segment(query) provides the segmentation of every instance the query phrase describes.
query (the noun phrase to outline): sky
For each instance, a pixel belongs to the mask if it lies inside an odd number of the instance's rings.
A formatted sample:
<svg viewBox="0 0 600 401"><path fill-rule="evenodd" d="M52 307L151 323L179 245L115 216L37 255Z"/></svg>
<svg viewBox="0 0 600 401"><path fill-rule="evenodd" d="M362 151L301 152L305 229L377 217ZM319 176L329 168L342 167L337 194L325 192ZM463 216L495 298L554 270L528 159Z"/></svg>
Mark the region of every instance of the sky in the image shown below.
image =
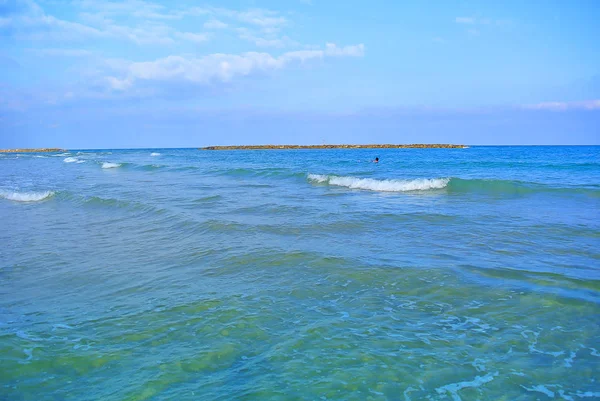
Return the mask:
<svg viewBox="0 0 600 401"><path fill-rule="evenodd" d="M149 0L0 0L0 147L119 148L182 147L246 144L416 143L509 144L600 144L600 0L551 1L427 1L239 0L235 1Z"/></svg>

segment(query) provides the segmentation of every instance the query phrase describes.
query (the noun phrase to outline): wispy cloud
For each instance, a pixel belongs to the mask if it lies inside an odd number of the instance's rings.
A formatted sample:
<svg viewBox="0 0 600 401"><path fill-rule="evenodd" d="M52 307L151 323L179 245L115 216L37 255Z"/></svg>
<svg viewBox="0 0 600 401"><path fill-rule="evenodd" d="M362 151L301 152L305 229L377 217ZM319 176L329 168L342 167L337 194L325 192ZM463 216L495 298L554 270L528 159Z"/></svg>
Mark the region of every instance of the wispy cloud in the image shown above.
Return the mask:
<svg viewBox="0 0 600 401"><path fill-rule="evenodd" d="M30 8L27 13L11 16L4 27L9 29L8 33L13 37L20 40L39 41L49 42L54 41L82 41L88 39L110 39L130 41L139 44L168 44L173 43L172 34L176 32L168 26L160 23L144 22L135 26L130 26L117 23L103 14L80 13L81 22L67 21L45 13L41 8Z"/></svg>
<svg viewBox="0 0 600 401"><path fill-rule="evenodd" d="M213 18L206 22L203 25L205 29L213 30L218 29L224 29L228 27L228 24L225 23L217 19Z"/></svg>
<svg viewBox="0 0 600 401"><path fill-rule="evenodd" d="M550 102L543 102L535 104L531 104L523 106L523 108L531 110L559 111L578 110L600 110L600 100L584 100L586 101L564 102L560 102L556 101Z"/></svg>
<svg viewBox="0 0 600 401"><path fill-rule="evenodd" d="M203 33L197 33L181 32L177 32L176 35L178 37L192 42L199 43L205 42L209 40L210 36L209 34Z"/></svg>
<svg viewBox="0 0 600 401"><path fill-rule="evenodd" d="M364 55L364 44L341 47L329 42L323 50L307 50L287 52L275 57L267 53L251 52L239 54L213 54L202 57L171 56L147 62L129 62L119 75L106 77L106 81L113 90L121 91L129 89L138 81L178 82L188 82L200 85L206 85L216 82L229 82L238 77L248 76L255 73L266 72L281 69L295 62L304 62L314 59L321 59L327 57L360 57Z"/></svg>
<svg viewBox="0 0 600 401"><path fill-rule="evenodd" d="M205 19L200 24L207 30L221 30L231 27L236 30L245 30L238 36L243 40L253 43L259 47L284 47L294 42L288 37L280 33L289 24L289 20L277 11L257 8L244 10L214 7L175 7L171 8L145 0L104 1L96 0L75 0L71 2L77 12L72 20L63 19L45 13L43 9L32 0L22 0L24 7L14 8L16 12L0 17L0 28L16 39L46 41L80 41L91 38L100 39L125 40L141 45L158 44L169 45L179 39L198 43L209 39L209 35L201 32L187 33L175 28L176 20L189 19Z"/></svg>
<svg viewBox="0 0 600 401"><path fill-rule="evenodd" d="M70 0L65 12L53 15L52 11L59 2L52 0L16 0L9 13L0 0L0 33L9 41L26 41L18 46L31 54L48 59L44 62L52 63L51 57L63 58L60 62L71 62L64 70L68 77L61 88L46 89L47 95L23 98L3 105L17 109L24 104L73 102L77 99L102 99L122 97L170 96L176 87L178 95L184 90L191 88L190 92L224 90L223 83L230 83L245 77L261 75L322 59L365 56L364 44L341 46L331 43L319 47L301 43L289 37L286 30L294 24L289 19L292 14L259 8L243 9L218 8L208 5L191 7L181 3L173 5L145 0L106 1L102 0ZM221 35L238 40L234 47L244 46L249 51L236 51L201 55L192 46L218 40ZM127 42L126 50L132 49L131 58L122 56L122 45ZM142 53L136 53L131 44L147 46ZM268 49L286 49L272 54ZM76 58L85 58L85 62L77 62Z"/></svg>
<svg viewBox="0 0 600 401"><path fill-rule="evenodd" d="M288 23L287 18L280 16L277 12L259 9L249 10L250 11L236 12L235 14L238 20L253 25L257 26L264 30L270 31L279 30Z"/></svg>
<svg viewBox="0 0 600 401"><path fill-rule="evenodd" d="M89 0L78 0L71 3L81 9L93 12L100 15L112 17L123 15L131 16L136 18L151 19L180 19L181 15L169 11L162 5L140 0L109 1Z"/></svg>
<svg viewBox="0 0 600 401"><path fill-rule="evenodd" d="M254 43L258 47L266 47L281 48L293 46L298 46L299 44L291 39L287 36L282 36L272 35L262 36L250 29L243 27L236 29L240 39Z"/></svg>

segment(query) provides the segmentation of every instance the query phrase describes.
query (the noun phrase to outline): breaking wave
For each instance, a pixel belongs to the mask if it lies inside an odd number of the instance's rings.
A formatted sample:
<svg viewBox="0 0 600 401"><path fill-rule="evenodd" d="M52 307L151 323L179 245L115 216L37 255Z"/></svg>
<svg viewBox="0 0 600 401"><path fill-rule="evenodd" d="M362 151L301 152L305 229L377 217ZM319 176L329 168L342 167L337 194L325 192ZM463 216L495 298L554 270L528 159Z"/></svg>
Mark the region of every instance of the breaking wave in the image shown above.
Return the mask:
<svg viewBox="0 0 600 401"><path fill-rule="evenodd" d="M0 197L9 200L19 202L35 202L43 200L48 198L55 194L53 191L33 192L27 192L5 191L0 191Z"/></svg>
<svg viewBox="0 0 600 401"><path fill-rule="evenodd" d="M151 152L151 156L160 156L161 154L157 152L153 152L152 154Z"/></svg>
<svg viewBox="0 0 600 401"><path fill-rule="evenodd" d="M577 194L595 197L600 197L600 189L593 187L559 187L533 183L509 180L481 179L441 178L428 178L402 180L398 179L377 179L330 175L308 174L309 182L345 187L352 189L358 189L385 192L398 192L421 191L443 189L450 193L457 193L478 192L490 195L515 196L520 196L538 193L551 193L569 195Z"/></svg>
<svg viewBox="0 0 600 401"><path fill-rule="evenodd" d="M404 180L388 179L384 180L328 175L308 174L309 181L331 185L346 187L352 189L359 189L375 191L392 192L397 192L420 191L445 188L448 184L450 180L449 178L421 179Z"/></svg>
<svg viewBox="0 0 600 401"><path fill-rule="evenodd" d="M122 165L118 163L104 162L102 164L102 168L105 169L117 168L121 166Z"/></svg>

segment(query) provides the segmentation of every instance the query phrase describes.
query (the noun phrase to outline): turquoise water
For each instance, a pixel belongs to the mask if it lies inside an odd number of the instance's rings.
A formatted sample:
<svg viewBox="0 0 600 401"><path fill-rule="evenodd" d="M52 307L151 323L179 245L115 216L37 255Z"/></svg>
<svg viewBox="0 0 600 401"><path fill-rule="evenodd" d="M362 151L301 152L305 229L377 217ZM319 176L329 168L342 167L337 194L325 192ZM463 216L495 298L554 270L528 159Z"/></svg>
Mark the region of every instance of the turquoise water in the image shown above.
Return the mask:
<svg viewBox="0 0 600 401"><path fill-rule="evenodd" d="M74 151L58 154L0 154L0 400L491 400L600 399L600 147L473 147L466 149L316 150L262 151L201 151L190 149ZM380 164L367 162L379 155Z"/></svg>

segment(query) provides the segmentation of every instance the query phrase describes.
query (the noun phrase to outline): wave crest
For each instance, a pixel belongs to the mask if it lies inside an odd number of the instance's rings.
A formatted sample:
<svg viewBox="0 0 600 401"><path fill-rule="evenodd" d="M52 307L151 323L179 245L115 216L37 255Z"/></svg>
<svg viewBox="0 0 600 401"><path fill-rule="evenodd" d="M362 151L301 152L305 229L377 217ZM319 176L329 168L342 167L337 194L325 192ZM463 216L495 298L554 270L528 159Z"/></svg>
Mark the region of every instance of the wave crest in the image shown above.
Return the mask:
<svg viewBox="0 0 600 401"><path fill-rule="evenodd" d="M118 163L104 162L102 164L102 168L104 169L117 168L121 166L122 165Z"/></svg>
<svg viewBox="0 0 600 401"><path fill-rule="evenodd" d="M308 174L309 181L320 183L325 183L330 185L346 187L352 189L359 189L375 191L392 192L398 192L421 191L444 188L449 184L450 178L419 179L405 180L397 180L393 179L381 180L366 178L347 177L341 176L328 175Z"/></svg>
<svg viewBox="0 0 600 401"><path fill-rule="evenodd" d="M577 194L595 197L600 197L600 190L595 187L556 187L537 183L509 180L487 179L477 179L445 178L401 180L395 179L387 179L383 180L345 176L308 174L308 180L315 183L346 187L352 189L358 189L387 192L397 192L420 191L443 189L449 193L458 194L476 192L493 196L525 196L540 193L550 193L569 196Z"/></svg>
<svg viewBox="0 0 600 401"><path fill-rule="evenodd" d="M53 191L33 192L27 192L5 191L0 191L0 197L9 200L19 202L35 202L43 200L48 198L55 194Z"/></svg>

